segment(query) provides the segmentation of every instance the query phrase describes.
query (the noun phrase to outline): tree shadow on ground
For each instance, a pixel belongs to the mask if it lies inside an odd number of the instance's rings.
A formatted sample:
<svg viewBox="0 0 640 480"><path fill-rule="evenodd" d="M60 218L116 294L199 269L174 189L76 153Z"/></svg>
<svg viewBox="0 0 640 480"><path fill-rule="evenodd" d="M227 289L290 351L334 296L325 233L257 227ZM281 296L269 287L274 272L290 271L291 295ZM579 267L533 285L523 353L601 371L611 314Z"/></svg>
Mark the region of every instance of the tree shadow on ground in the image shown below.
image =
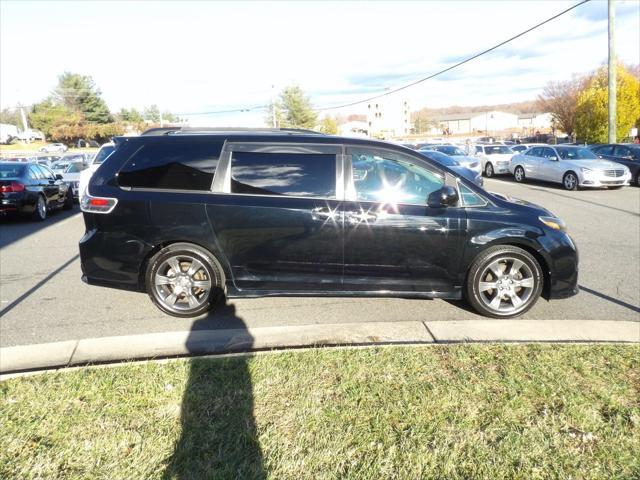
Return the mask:
<svg viewBox="0 0 640 480"><path fill-rule="evenodd" d="M262 479L266 476L253 413L254 408L252 383L248 363L250 356L232 356L223 358L193 358L190 362L190 369L181 407L181 434L175 445L172 455L168 458L163 479ZM226 303L223 296L210 316L223 315L228 324L227 328L240 330L242 350L250 349L252 339L243 320L235 314L235 307ZM206 347L202 343L202 337L198 335L197 321L187 342L187 347L193 354L201 354ZM202 322L210 320L205 318Z"/></svg>

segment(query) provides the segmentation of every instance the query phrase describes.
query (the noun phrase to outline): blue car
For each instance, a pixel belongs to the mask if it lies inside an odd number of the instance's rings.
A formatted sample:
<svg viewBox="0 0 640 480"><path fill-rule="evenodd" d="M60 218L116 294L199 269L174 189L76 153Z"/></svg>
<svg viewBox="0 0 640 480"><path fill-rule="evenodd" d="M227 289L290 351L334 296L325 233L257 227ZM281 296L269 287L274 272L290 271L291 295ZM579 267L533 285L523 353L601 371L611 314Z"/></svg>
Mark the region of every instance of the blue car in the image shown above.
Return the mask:
<svg viewBox="0 0 640 480"><path fill-rule="evenodd" d="M450 168L464 178L473 182L477 185L483 187L483 180L482 175L468 168L462 166L458 161L446 154L433 150L419 150L418 153L439 164Z"/></svg>

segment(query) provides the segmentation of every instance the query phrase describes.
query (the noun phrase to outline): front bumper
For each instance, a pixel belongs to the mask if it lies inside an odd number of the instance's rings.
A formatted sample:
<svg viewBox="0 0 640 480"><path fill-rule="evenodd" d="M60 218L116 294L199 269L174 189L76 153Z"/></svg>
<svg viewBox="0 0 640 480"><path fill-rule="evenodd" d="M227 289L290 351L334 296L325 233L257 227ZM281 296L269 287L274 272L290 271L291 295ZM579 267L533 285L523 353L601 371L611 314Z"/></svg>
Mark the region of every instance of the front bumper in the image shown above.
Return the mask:
<svg viewBox="0 0 640 480"><path fill-rule="evenodd" d="M631 176L630 174L618 177L613 177L597 175L585 175L583 174L579 184L582 187L602 188L603 187L613 187L628 186L631 180Z"/></svg>

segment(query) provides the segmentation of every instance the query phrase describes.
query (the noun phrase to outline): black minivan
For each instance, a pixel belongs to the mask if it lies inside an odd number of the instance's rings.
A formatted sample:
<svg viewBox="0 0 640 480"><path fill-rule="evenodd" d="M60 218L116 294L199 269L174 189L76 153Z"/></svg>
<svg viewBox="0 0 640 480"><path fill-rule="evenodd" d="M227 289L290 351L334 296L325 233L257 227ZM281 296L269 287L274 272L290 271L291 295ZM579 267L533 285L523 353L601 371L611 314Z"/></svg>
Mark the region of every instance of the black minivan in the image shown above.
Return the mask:
<svg viewBox="0 0 640 480"><path fill-rule="evenodd" d="M90 284L145 292L164 313L189 318L206 312L221 292L232 298L289 295L378 296L467 299L476 310L487 317L509 318L526 312L542 294L547 299L568 297L577 293L578 253L561 220L542 207L488 192L412 150L385 142L339 137L288 129L232 130L153 129L140 136L115 138L116 150L93 174L81 203L87 232L80 241L83 280Z"/></svg>

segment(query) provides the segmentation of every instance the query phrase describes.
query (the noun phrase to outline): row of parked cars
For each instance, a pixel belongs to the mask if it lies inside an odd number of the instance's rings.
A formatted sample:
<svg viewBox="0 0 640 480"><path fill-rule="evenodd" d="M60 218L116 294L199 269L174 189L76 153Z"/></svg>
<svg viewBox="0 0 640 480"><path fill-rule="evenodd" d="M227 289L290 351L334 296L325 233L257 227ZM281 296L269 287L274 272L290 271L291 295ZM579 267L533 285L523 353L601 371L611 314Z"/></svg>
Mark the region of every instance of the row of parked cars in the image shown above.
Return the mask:
<svg viewBox="0 0 640 480"><path fill-rule="evenodd" d="M62 208L72 209L74 201L78 201L89 176L113 149L113 144L105 144L96 154L90 153L70 153L63 155L40 155L8 158L0 161L0 215L13 214L29 215L38 220L44 220L49 212Z"/></svg>
<svg viewBox="0 0 640 480"><path fill-rule="evenodd" d="M532 180L548 181L560 184L567 190L592 187L597 188L621 188L626 185L633 184L640 186L640 145L636 144L563 145L531 144L508 145L499 143L486 143L463 147L447 144L424 144L419 146L418 151L435 161L458 170L460 174L482 186L482 176L491 177L502 174L512 175L517 182ZM450 158L438 157L438 153Z"/></svg>

